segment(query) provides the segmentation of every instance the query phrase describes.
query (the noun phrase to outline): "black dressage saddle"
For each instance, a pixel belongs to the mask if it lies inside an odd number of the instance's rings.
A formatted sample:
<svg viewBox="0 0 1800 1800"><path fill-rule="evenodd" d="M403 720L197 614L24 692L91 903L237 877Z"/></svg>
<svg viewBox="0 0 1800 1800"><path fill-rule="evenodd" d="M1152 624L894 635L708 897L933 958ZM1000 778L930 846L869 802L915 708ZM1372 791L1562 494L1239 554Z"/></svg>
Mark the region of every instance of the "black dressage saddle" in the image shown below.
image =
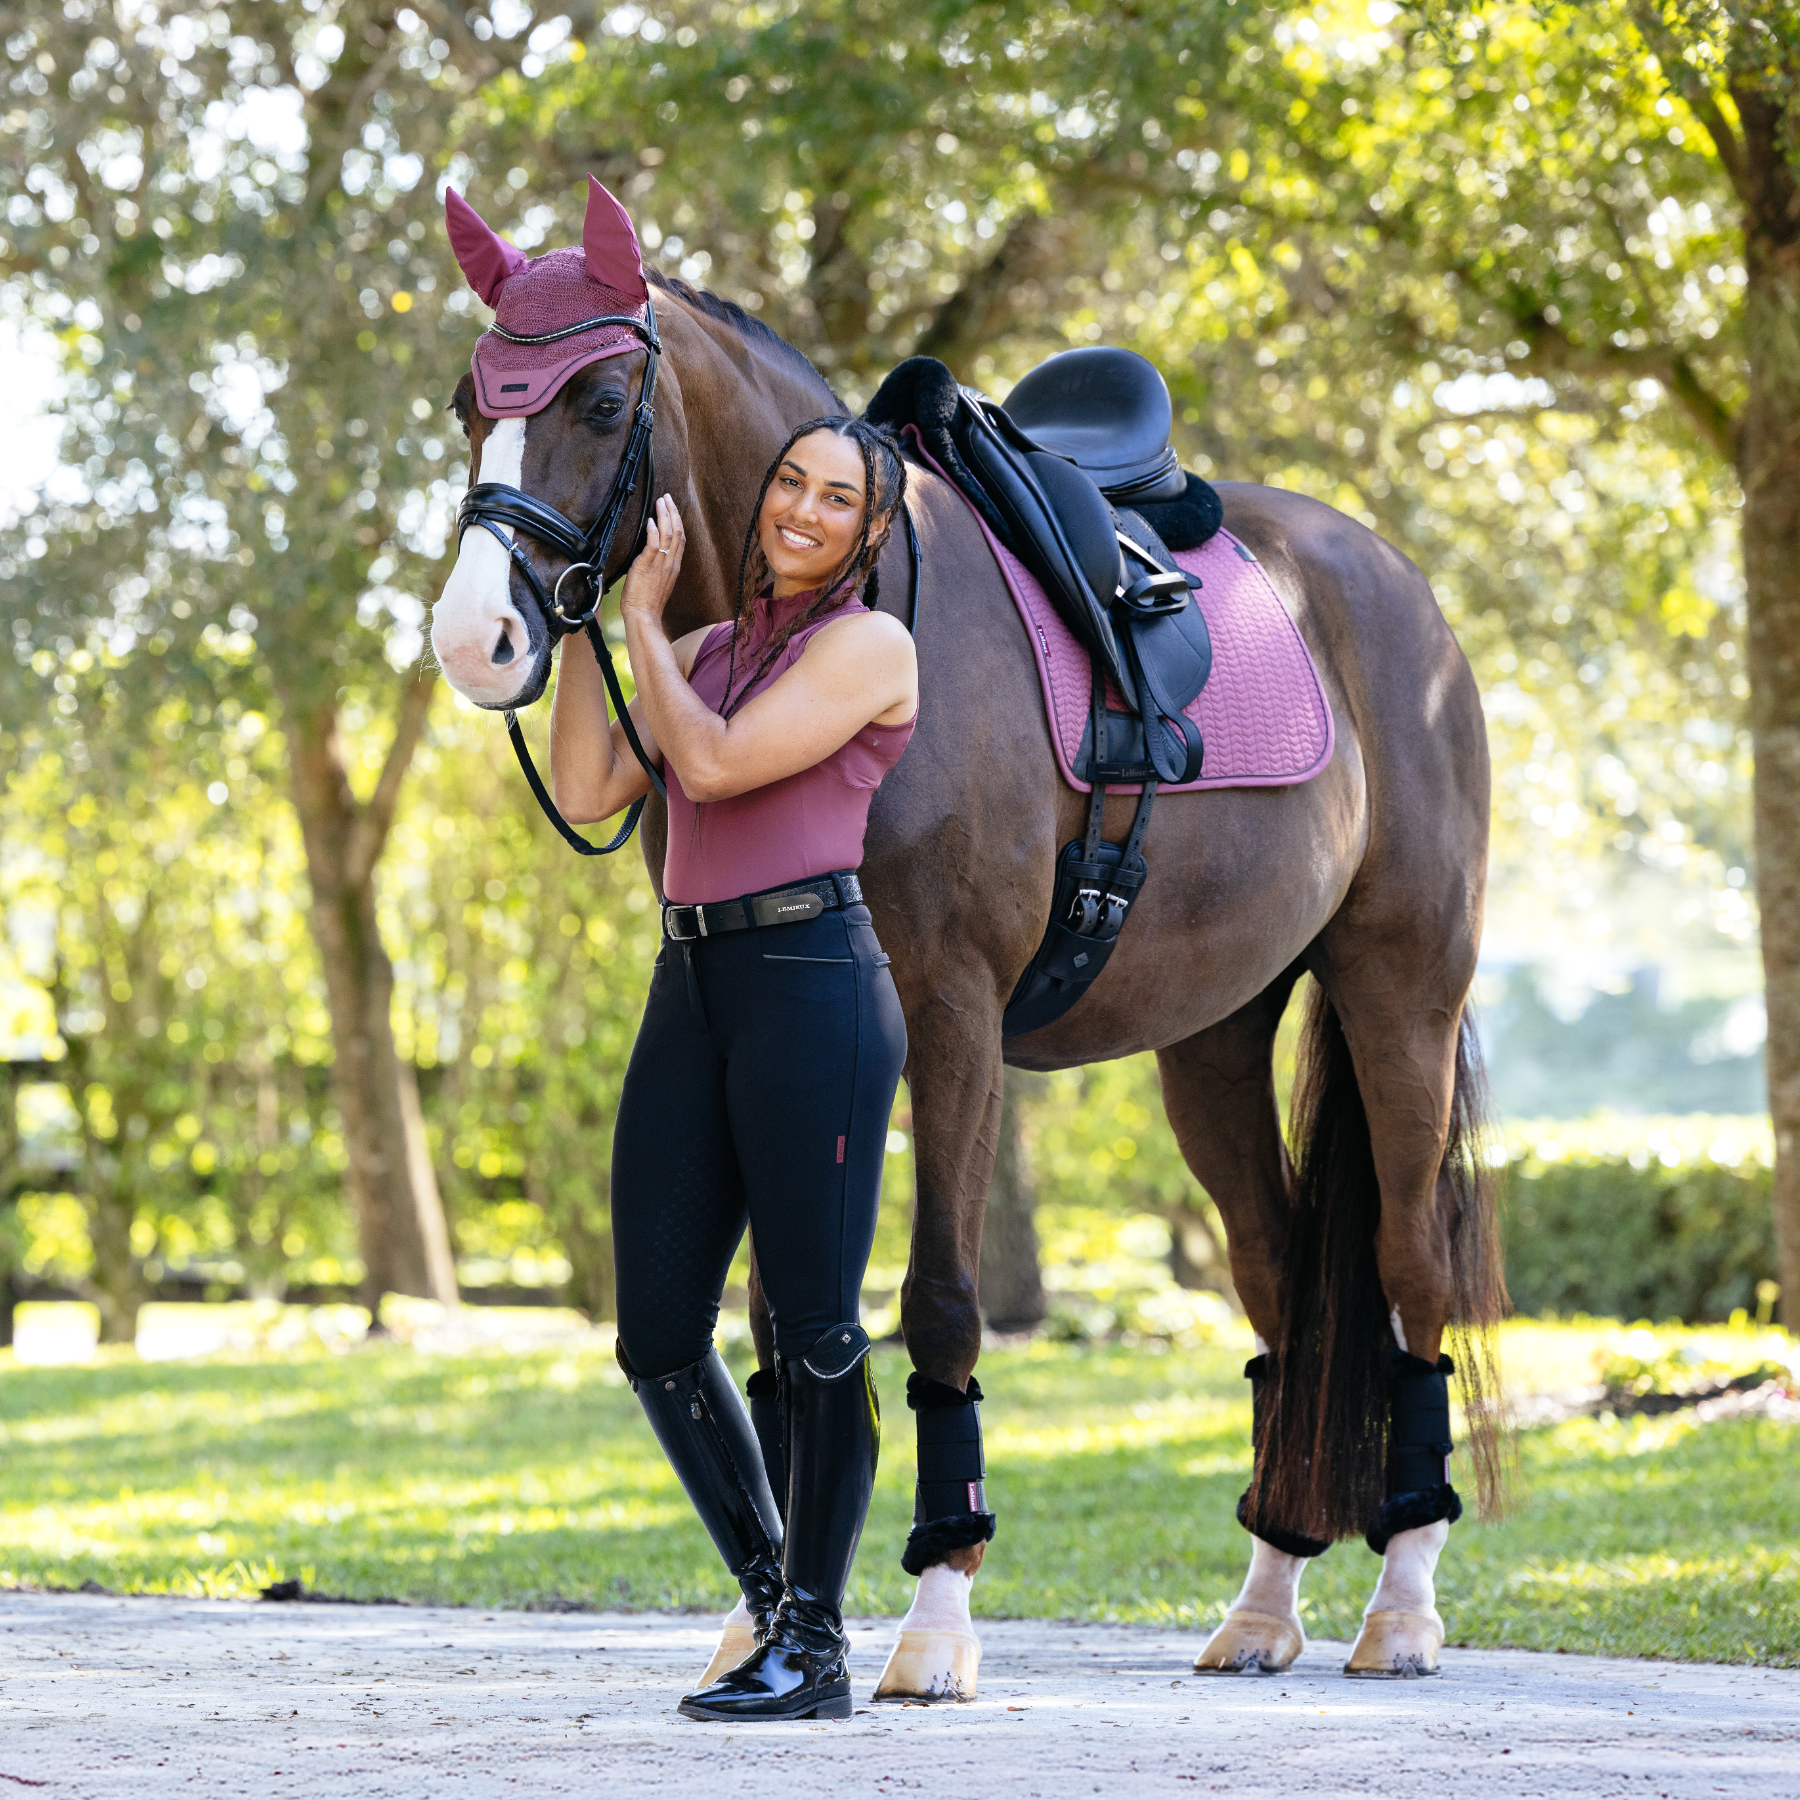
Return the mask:
<svg viewBox="0 0 1800 1800"><path fill-rule="evenodd" d="M1074 769L1093 786L1086 832L1062 851L1048 929L1031 964L1020 977L1002 1020L1006 1037L1040 1029L1068 1010L1104 968L1148 872L1142 849L1157 785L1190 782L1201 774L1205 745L1183 710L1203 688L1211 669L1211 638L1191 591L1198 584L1175 564L1170 548L1195 548L1218 531L1223 511L1211 487L1182 469L1169 442L1173 411L1167 386L1155 365L1125 349L1094 347L1061 352L1024 377L1002 406L956 381L934 358L912 358L893 371L872 399L867 417L898 430L912 424L937 464L1039 582L1090 657L1093 671L1090 713ZM1142 795L1125 845L1102 840L1103 798L1108 784L1139 784ZM1108 679L1126 704L1124 713L1105 704Z"/></svg>
<svg viewBox="0 0 1800 1800"><path fill-rule="evenodd" d="M1173 412L1166 383L1153 364L1126 349L1095 347L1061 352L1024 377L1002 406L955 382L949 370L931 358L912 358L889 375L868 410L875 422L917 426L933 458L1037 579L1094 662L1097 693L1109 678L1127 710L1095 708L1077 757L1077 778L1122 783L1191 781L1200 775L1204 749L1199 732L1181 710L1201 691L1212 666L1206 621L1190 597L1191 579L1175 565L1170 547L1194 548L1218 530L1221 508L1210 487L1181 469L1169 441Z"/></svg>

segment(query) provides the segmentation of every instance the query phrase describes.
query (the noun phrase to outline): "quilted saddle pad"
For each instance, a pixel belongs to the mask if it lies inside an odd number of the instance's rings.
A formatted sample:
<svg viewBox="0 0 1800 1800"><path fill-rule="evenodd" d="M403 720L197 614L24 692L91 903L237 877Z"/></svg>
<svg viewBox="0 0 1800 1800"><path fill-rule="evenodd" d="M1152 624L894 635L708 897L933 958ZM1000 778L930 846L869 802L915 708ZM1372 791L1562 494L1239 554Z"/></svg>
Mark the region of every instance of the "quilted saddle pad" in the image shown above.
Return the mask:
<svg viewBox="0 0 1800 1800"><path fill-rule="evenodd" d="M1229 787L1294 785L1311 778L1328 765L1334 749L1334 721L1307 646L1261 565L1240 541L1223 529L1200 548L1172 553L1176 564L1203 582L1194 597L1205 618L1213 645L1212 673L1201 693L1183 709L1201 731L1205 749L1201 778L1159 792ZM1076 778L1074 768L1091 707L1091 660L1024 564L989 535L989 541L1013 595L1033 648L1061 774L1073 789L1088 792L1092 783ZM1109 705L1122 710L1123 703L1109 687ZM1108 791L1136 792L1136 785Z"/></svg>

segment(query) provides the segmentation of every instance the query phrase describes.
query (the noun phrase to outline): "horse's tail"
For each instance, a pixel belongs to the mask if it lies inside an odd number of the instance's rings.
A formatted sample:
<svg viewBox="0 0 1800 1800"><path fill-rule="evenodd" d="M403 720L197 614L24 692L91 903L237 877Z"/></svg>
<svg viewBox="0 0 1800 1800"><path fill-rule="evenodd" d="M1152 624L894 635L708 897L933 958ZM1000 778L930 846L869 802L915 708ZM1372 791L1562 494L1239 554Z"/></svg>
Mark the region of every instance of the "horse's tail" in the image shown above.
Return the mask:
<svg viewBox="0 0 1800 1800"><path fill-rule="evenodd" d="M1388 1428L1386 1353L1394 1339L1374 1249L1381 1204L1367 1117L1341 1020L1322 987L1308 994L1292 1111L1293 1169L1281 1342L1275 1347L1273 1383L1266 1393L1247 1517L1314 1539L1334 1541L1366 1530L1383 1502ZM1489 1515L1499 1507L1505 1472L1494 1328L1508 1309L1500 1255L1495 1184L1484 1157L1485 1083L1473 1020L1465 1013L1459 1031L1450 1131L1437 1192L1448 1215L1454 1300L1448 1346L1457 1366L1480 1510Z"/></svg>

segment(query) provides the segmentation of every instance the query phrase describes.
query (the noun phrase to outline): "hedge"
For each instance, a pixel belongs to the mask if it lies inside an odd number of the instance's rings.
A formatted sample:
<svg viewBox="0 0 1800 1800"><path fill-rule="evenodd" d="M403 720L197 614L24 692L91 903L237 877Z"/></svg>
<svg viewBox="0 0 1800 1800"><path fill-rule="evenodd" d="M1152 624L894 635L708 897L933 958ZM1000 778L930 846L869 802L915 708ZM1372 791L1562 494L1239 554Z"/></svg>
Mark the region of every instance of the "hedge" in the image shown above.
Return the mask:
<svg viewBox="0 0 1800 1800"><path fill-rule="evenodd" d="M1694 1117L1634 1119L1605 1115L1586 1121L1511 1126L1492 1160L1505 1165L1504 1233L1508 1282L1516 1310L1523 1315L1726 1321L1736 1311L1768 1318L1776 1270L1772 1204L1773 1147L1767 1118Z"/></svg>

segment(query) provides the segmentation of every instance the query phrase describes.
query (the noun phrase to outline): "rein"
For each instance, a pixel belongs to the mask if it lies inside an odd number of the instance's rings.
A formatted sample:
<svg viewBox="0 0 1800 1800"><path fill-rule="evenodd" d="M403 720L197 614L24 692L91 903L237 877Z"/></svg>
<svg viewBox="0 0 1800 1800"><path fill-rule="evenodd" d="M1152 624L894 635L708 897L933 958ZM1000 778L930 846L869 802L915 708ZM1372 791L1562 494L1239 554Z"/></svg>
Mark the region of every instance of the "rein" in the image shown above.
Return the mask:
<svg viewBox="0 0 1800 1800"><path fill-rule="evenodd" d="M485 528L502 544L540 606L551 632L559 638L583 632L596 656L610 700L631 749L658 794L666 796L666 782L647 755L634 725L600 627L599 613L614 541L643 476L638 521L623 563L633 561L646 540L654 483L654 399L660 352L653 301L647 293L643 321L631 315L606 315L536 337L524 337L492 327L506 341L525 344L550 342L604 325L620 325L639 335L648 353L637 406L626 446L606 500L594 521L585 531L557 509L508 483L480 482L468 489L458 510L458 543L471 526ZM503 713L508 735L529 785L542 810L570 846L582 855L607 855L623 847L638 824L646 798L634 800L619 831L604 845L591 844L577 833L556 806L532 760L513 710ZM518 543L521 532L568 562L547 587Z"/></svg>

